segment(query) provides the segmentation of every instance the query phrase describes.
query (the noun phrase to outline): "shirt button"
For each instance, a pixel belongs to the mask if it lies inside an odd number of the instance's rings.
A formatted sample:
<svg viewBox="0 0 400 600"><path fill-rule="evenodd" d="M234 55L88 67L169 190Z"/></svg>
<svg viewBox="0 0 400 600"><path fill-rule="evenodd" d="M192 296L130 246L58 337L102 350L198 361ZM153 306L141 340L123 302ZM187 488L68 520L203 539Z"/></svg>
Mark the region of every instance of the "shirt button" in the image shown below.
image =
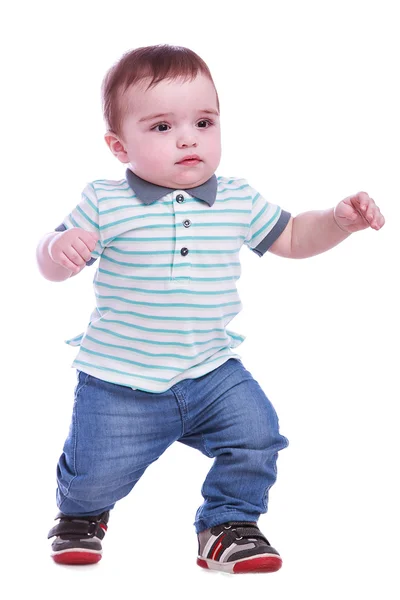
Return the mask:
<svg viewBox="0 0 400 600"><path fill-rule="evenodd" d="M188 219L187 219L183 221L183 224L185 228L186 228L190 227L191 223L192 222Z"/></svg>
<svg viewBox="0 0 400 600"><path fill-rule="evenodd" d="M176 200L179 204L180 203L184 202L185 199L183 195L182 194L178 194L176 198Z"/></svg>
<svg viewBox="0 0 400 600"><path fill-rule="evenodd" d="M186 256L189 252L188 248L185 247L181 249L181 254L182 256Z"/></svg>

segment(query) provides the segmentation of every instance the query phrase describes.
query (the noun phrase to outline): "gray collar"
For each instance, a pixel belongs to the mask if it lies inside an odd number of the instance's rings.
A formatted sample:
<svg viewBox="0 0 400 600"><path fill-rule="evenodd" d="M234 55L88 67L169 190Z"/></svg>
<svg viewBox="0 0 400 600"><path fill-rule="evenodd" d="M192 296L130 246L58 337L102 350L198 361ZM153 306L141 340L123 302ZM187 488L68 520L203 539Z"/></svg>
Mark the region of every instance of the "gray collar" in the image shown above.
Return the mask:
<svg viewBox="0 0 400 600"><path fill-rule="evenodd" d="M142 202L148 205L160 199L167 194L176 191L175 189L156 185L149 182L139 177L128 168L126 172L126 177L129 185ZM214 174L208 181L199 186L184 190L193 197L203 200L211 207L214 203L216 199L217 187L217 179Z"/></svg>

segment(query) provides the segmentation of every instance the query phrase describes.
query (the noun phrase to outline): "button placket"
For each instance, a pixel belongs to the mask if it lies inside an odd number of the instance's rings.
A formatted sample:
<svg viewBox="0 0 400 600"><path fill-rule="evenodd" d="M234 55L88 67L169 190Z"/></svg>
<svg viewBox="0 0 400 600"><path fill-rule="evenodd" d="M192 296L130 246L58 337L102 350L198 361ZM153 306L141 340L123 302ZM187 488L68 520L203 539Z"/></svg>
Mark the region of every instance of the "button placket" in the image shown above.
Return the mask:
<svg viewBox="0 0 400 600"><path fill-rule="evenodd" d="M178 281L182 278L190 278L190 271L191 265L181 266L182 264L189 263L188 255L190 254L190 249L191 241L187 239L190 228L192 224L191 220L185 216L186 208L185 203L187 199L181 192L175 192L173 205L175 216L175 230L176 234L175 245L175 250L172 268L172 280L176 279Z"/></svg>

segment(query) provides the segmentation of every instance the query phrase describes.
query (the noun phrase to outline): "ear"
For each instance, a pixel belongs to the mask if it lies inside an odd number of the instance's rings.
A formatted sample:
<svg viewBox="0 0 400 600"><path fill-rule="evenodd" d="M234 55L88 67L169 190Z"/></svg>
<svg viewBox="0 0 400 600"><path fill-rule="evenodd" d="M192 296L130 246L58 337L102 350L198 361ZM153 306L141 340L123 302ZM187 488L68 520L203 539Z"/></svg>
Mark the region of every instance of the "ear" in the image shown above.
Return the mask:
<svg viewBox="0 0 400 600"><path fill-rule="evenodd" d="M130 161L127 154L123 141L119 138L112 132L108 131L104 137L107 144L113 154L123 163L129 163Z"/></svg>

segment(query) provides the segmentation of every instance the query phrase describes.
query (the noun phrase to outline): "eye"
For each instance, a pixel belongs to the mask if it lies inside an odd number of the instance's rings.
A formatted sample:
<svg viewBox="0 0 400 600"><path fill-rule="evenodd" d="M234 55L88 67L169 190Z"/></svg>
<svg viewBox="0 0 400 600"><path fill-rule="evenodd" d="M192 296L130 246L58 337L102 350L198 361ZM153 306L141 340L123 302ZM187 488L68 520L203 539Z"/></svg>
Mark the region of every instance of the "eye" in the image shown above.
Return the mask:
<svg viewBox="0 0 400 600"><path fill-rule="evenodd" d="M169 130L170 128L170 126L165 123L159 123L151 128L152 131L164 132Z"/></svg>
<svg viewBox="0 0 400 600"><path fill-rule="evenodd" d="M207 128L213 124L209 119L203 119L197 122L197 127L202 128Z"/></svg>

